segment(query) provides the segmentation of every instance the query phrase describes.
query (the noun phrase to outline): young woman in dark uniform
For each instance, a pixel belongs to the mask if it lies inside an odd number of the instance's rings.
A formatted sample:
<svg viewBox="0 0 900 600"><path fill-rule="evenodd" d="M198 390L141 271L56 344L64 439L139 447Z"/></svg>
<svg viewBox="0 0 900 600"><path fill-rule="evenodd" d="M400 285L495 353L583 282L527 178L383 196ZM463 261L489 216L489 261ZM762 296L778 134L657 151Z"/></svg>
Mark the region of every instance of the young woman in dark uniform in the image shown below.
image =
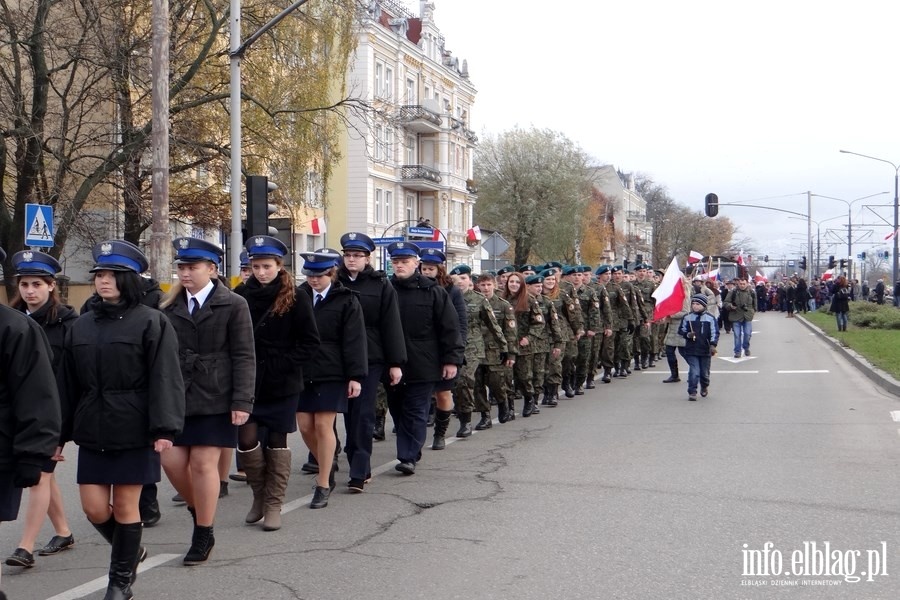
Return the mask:
<svg viewBox="0 0 900 600"><path fill-rule="evenodd" d="M321 249L311 253L300 253L305 261L302 272L308 279L299 289L311 299L320 338L320 346L305 373L304 389L300 394L297 410L297 421L302 437L319 465L314 495L309 507L314 509L326 507L331 491L335 486L335 469L334 454L336 446L334 431L336 413L347 413L348 404L357 400L368 369L365 327L362 310L355 293L343 286L337 279L337 265L341 257L335 250Z"/></svg>
<svg viewBox="0 0 900 600"><path fill-rule="evenodd" d="M28 250L16 253L11 260L16 271L18 294L11 303L12 307L23 312L40 324L48 338L52 352L52 364L54 373L60 373L65 335L78 315L72 308L61 303L57 289L55 277L61 270L60 264L48 254ZM43 464L40 482L29 490L29 497L22 535L17 548L10 557L6 559L6 564L13 566L31 567L34 563L33 550L34 544L46 517L49 516L56 535L37 553L42 556L52 555L72 547L74 539L65 514L61 493L54 474L57 463L64 460L61 443L54 456Z"/></svg>
<svg viewBox="0 0 900 600"><path fill-rule="evenodd" d="M397 386L402 378L402 366L406 361L406 352L396 293L383 271L375 271L370 264L370 255L375 249L375 243L363 233L351 232L343 235L340 240L343 253L343 261L338 270L339 281L346 287L356 292L363 311L367 341L368 373L358 398L350 403L344 417L346 436L345 449L349 464L349 478L348 487L351 492L362 492L371 474L371 459L375 426L377 390L384 375L386 385Z"/></svg>
<svg viewBox="0 0 900 600"><path fill-rule="evenodd" d="M191 545L183 561L186 565L199 564L207 560L215 544L213 525L220 488L219 460L223 449L237 447L238 427L246 423L253 407L256 362L250 313L245 300L228 289L216 276L224 252L217 246L204 240L183 237L173 240L179 281L159 305L172 324L178 337L181 368L185 384L186 419L183 432L175 439L174 447L162 454L162 464L170 481L186 502L195 522Z"/></svg>
<svg viewBox="0 0 900 600"><path fill-rule="evenodd" d="M79 446L77 477L83 509L88 519L112 546L106 600L133 598L131 588L138 564L147 554L141 545L142 527L139 504L142 485L160 481L160 454L171 447L174 439L182 430L184 419L184 387L178 357L178 342L171 324L161 312L143 305L140 273L148 268L147 260L135 246L117 240L100 242L94 248L94 285L100 300L73 323L64 347L64 383L61 392L70 404L71 437Z"/></svg>
<svg viewBox="0 0 900 600"><path fill-rule="evenodd" d="M255 400L252 414L247 422L239 428L238 450L241 463L253 492L253 504L245 519L246 523L255 523L264 518L263 529L270 532L281 528L281 509L290 474L291 453L287 445L287 435L296 431L296 409L299 395L303 388L304 369L318 349L320 341L309 295L299 293L291 273L284 268L283 259L288 250L282 242L271 236L251 236L246 245L253 275L236 291L247 300L252 320L256 357ZM258 438L260 426L267 430L265 451Z"/></svg>

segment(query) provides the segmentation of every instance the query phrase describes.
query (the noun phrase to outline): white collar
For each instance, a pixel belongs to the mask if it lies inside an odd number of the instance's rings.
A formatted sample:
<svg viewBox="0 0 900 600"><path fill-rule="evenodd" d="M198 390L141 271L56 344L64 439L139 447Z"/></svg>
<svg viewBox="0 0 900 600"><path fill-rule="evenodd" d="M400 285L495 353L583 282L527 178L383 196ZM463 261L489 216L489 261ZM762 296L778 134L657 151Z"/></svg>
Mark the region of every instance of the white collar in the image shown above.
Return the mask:
<svg viewBox="0 0 900 600"><path fill-rule="evenodd" d="M199 291L196 295L192 295L186 290L188 312L191 313L191 298L196 298L198 305L198 309L203 306L203 305L215 287L212 278L205 287Z"/></svg>

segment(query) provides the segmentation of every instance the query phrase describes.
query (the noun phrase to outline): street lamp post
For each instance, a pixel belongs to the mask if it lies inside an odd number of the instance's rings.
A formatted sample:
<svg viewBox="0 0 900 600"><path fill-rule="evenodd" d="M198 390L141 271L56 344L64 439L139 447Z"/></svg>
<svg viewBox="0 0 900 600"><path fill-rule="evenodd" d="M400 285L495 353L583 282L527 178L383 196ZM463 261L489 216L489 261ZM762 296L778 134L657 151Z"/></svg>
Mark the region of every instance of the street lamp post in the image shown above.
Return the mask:
<svg viewBox="0 0 900 600"><path fill-rule="evenodd" d="M842 202L846 204L848 208L847 221L847 258L849 262L848 275L848 279L852 279L852 266L853 262L852 245L852 205L858 201L890 193L885 191L850 200L816 194L811 194L811 196L834 200Z"/></svg>
<svg viewBox="0 0 900 600"><path fill-rule="evenodd" d="M894 202L893 237L892 286L892 291L898 280L898 270L900 270L900 257L898 257L898 250L900 250L900 244L898 244L898 229L900 229L900 197L898 197L898 179L900 179L900 166L888 160L854 152L845 150L840 150L841 153L851 154L877 161L886 163L892 166L895 171L894 186ZM894 305L897 306L898 299L894 297Z"/></svg>

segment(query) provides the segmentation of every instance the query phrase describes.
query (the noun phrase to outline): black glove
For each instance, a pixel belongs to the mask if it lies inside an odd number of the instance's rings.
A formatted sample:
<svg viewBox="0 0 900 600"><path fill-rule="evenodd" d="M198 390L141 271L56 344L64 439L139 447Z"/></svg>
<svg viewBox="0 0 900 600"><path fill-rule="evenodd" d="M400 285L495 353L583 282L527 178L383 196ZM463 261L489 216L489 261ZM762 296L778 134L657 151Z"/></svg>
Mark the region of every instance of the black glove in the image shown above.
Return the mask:
<svg viewBox="0 0 900 600"><path fill-rule="evenodd" d="M633 322L629 322L627 326L627 333L629 334L633 334L635 330L635 326Z"/></svg>
<svg viewBox="0 0 900 600"><path fill-rule="evenodd" d="M41 468L37 465L26 463L17 463L14 471L13 483L16 488L26 488L34 486L39 483L41 476Z"/></svg>

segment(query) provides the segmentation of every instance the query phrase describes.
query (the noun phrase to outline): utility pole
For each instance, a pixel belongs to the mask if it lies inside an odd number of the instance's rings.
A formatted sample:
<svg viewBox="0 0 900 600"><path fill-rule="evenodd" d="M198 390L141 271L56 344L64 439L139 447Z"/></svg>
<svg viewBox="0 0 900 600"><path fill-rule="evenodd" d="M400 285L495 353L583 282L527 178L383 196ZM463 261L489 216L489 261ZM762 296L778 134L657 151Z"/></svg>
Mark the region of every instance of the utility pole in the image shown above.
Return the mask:
<svg viewBox="0 0 900 600"><path fill-rule="evenodd" d="M171 237L169 231L169 74L169 41L170 35L168 2L164 0L152 0L152 53L151 57L152 87L152 129L151 136L152 158L151 182L152 190L152 221L149 256L148 260L151 273L159 282L166 285L171 283Z"/></svg>

